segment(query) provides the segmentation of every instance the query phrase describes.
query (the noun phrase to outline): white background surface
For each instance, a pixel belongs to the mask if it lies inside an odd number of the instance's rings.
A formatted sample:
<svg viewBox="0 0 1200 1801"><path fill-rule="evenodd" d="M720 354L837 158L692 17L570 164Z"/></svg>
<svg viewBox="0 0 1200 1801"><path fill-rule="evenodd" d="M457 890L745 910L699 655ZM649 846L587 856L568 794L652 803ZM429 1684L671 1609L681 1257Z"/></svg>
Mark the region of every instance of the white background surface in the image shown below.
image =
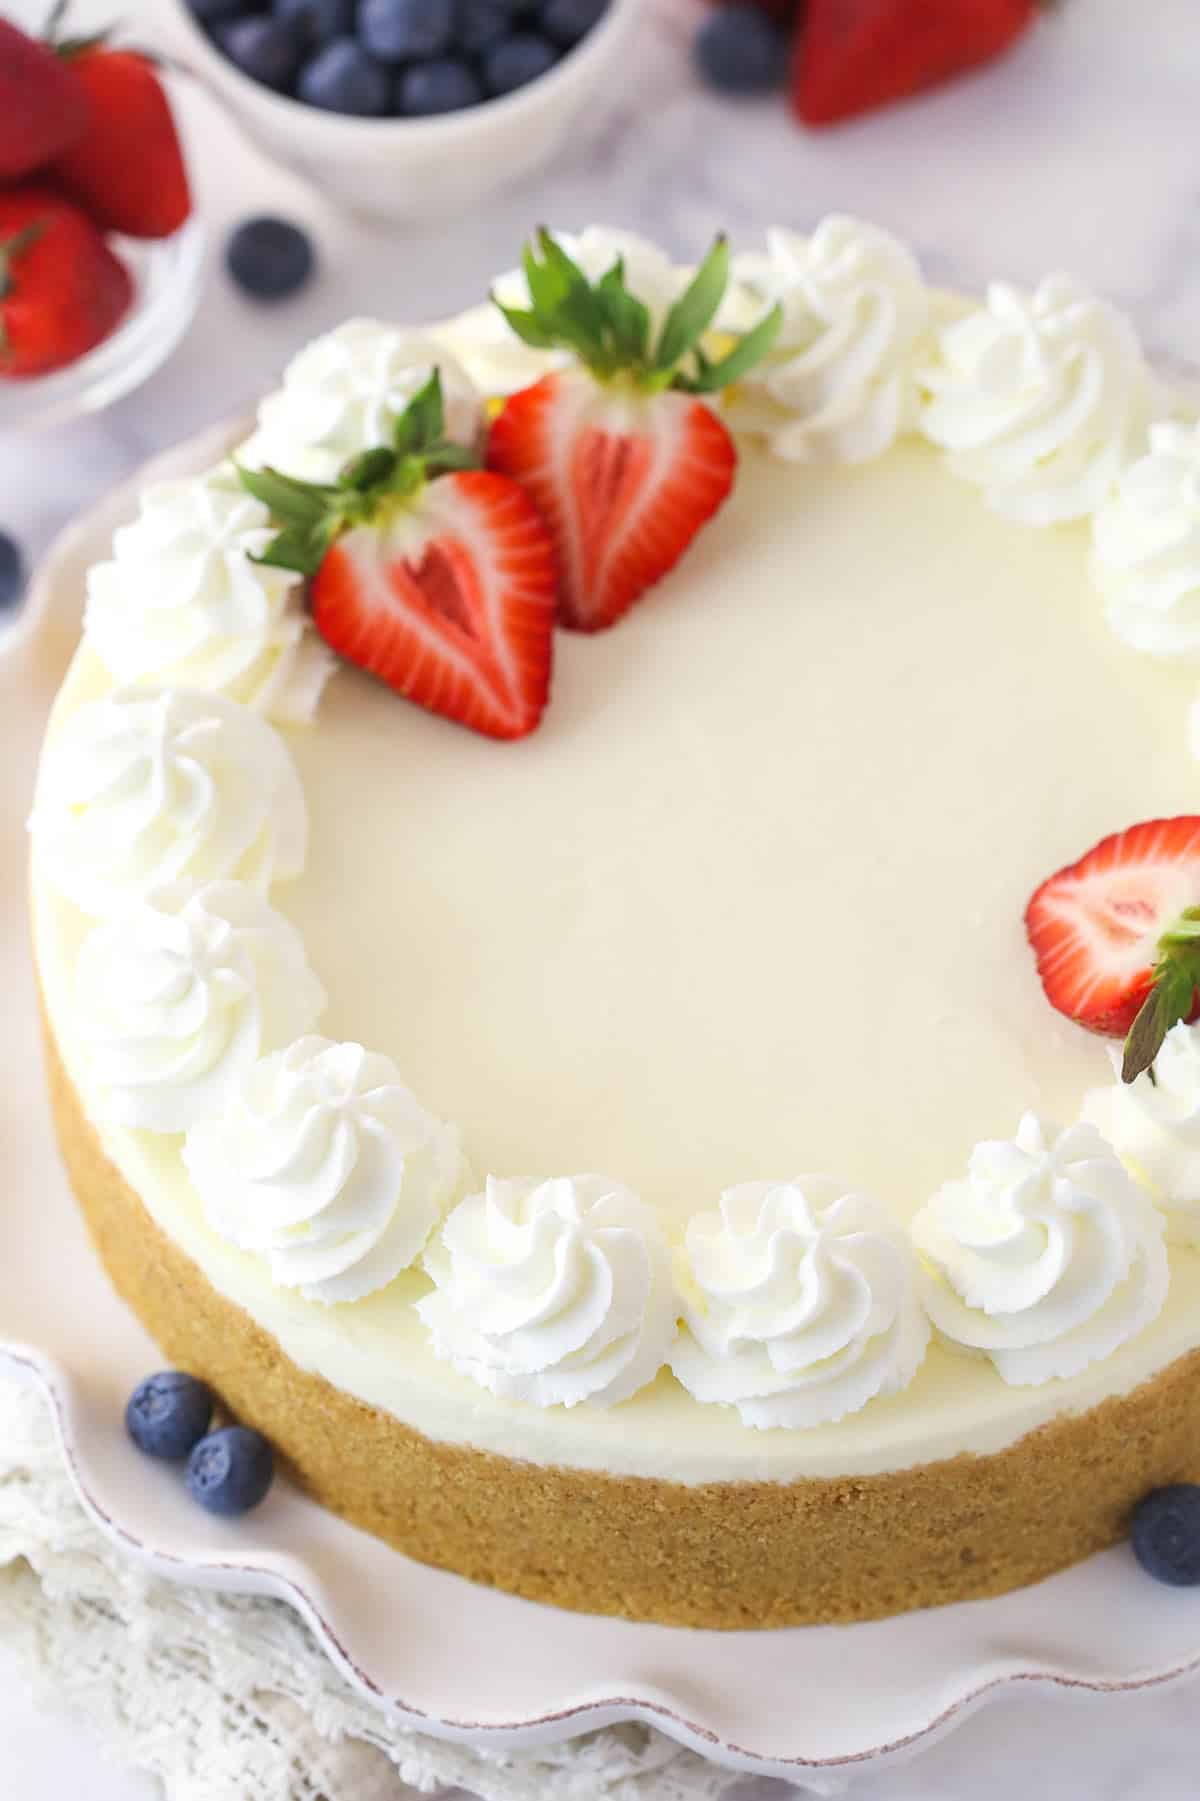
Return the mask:
<svg viewBox="0 0 1200 1801"><path fill-rule="evenodd" d="M201 95L184 98L193 172L217 245L229 220L266 207L307 220L322 254L322 277L302 299L268 311L238 299L215 265L199 322L173 361L140 392L101 417L35 441L13 437L0 443L0 522L36 555L74 511L155 450L246 401L272 381L284 356L319 329L356 310L414 319L449 312L480 297L490 275L513 262L523 232L540 219L570 227L598 219L646 230L678 253L695 253L720 226L744 241L773 220L807 227L826 210L859 211L911 239L934 277L979 284L992 275L1031 280L1053 267L1071 268L1128 305L1152 348L1200 362L1200 17L1192 0L1131 7L1126 0L1073 0L1003 64L920 103L821 137L800 134L777 103L734 106L699 92L685 58L692 0L678 0L645 33L645 53L607 117L583 120L568 163L472 216L411 230L379 230L337 217L238 141ZM1196 1685L1127 1697L1078 1699L1030 1694L1005 1697L907 1768L860 1779L851 1792L874 1801L1003 1801L1022 1793L1072 1801L1191 1801L1200 1791ZM147 1801L153 1786L105 1765L91 1744L64 1721L30 1718L17 1675L0 1647L0 1799L9 1801ZM116 8L86 0L81 17L120 14L150 37L164 0L126 0ZM3 9L38 17L45 7L23 2Z"/></svg>

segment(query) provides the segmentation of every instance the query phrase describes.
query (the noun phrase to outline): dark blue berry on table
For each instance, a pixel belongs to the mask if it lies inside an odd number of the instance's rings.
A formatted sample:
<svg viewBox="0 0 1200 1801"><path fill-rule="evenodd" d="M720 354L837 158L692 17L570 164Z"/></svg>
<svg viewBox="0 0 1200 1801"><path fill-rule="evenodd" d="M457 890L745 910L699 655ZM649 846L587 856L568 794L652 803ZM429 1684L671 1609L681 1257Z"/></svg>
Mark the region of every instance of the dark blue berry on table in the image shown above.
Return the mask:
<svg viewBox="0 0 1200 1801"><path fill-rule="evenodd" d="M279 218L265 215L246 220L232 231L226 245L226 265L233 280L244 293L258 300L278 300L293 294L306 284L313 271L315 259L310 237L299 226Z"/></svg>
<svg viewBox="0 0 1200 1801"><path fill-rule="evenodd" d="M276 18L290 26L305 49L315 49L336 37L353 34L355 18L355 0L273 0L272 10Z"/></svg>
<svg viewBox="0 0 1200 1801"><path fill-rule="evenodd" d="M217 41L231 61L245 74L259 83L281 91L291 86L301 60L302 44L294 27L285 21L271 17L248 17L219 27L216 34Z"/></svg>
<svg viewBox="0 0 1200 1801"><path fill-rule="evenodd" d="M398 62L440 56L450 48L453 38L454 0L360 0L358 15L358 34L368 53L383 61Z"/></svg>
<svg viewBox="0 0 1200 1801"><path fill-rule="evenodd" d="M719 7L702 23L694 43L695 62L703 78L716 89L733 94L752 94L770 91L782 82L788 57L787 39L782 29L764 14L747 5L732 4Z"/></svg>
<svg viewBox="0 0 1200 1801"><path fill-rule="evenodd" d="M186 1479L190 1494L206 1511L225 1517L236 1517L249 1511L264 1499L271 1485L274 1471L273 1451L269 1441L255 1430L240 1426L228 1426L213 1432L196 1444L188 1460Z"/></svg>
<svg viewBox="0 0 1200 1801"><path fill-rule="evenodd" d="M591 31L608 9L609 0L547 0L540 13L540 29L550 41L561 49L570 49Z"/></svg>
<svg viewBox="0 0 1200 1801"><path fill-rule="evenodd" d="M125 1419L128 1434L138 1449L150 1456L172 1461L183 1461L203 1438L209 1427L214 1407L213 1393L204 1382L181 1371L163 1371L150 1376L137 1385L127 1405Z"/></svg>
<svg viewBox="0 0 1200 1801"><path fill-rule="evenodd" d="M6 611L15 609L23 596L26 580L24 557L18 543L7 533L0 531L0 610Z"/></svg>
<svg viewBox="0 0 1200 1801"><path fill-rule="evenodd" d="M395 109L399 115L409 117L431 116L465 109L481 102L485 96L479 79L469 63L451 58L440 58L415 64L400 75L397 85Z"/></svg>
<svg viewBox="0 0 1200 1801"><path fill-rule="evenodd" d="M333 40L316 53L301 69L296 91L299 98L309 104L329 111L362 116L380 116L388 111L391 83L387 71L352 38L342 37Z"/></svg>
<svg viewBox="0 0 1200 1801"><path fill-rule="evenodd" d="M240 16L246 9L245 0L186 0L188 9L199 23L206 27L211 27Z"/></svg>
<svg viewBox="0 0 1200 1801"><path fill-rule="evenodd" d="M1182 1483L1164 1487L1147 1494L1134 1511L1131 1533L1132 1548L1142 1567L1156 1580L1174 1586L1194 1586L1200 1584L1200 1485Z"/></svg>
<svg viewBox="0 0 1200 1801"><path fill-rule="evenodd" d="M470 56L478 56L490 48L511 30L512 10L507 0L457 0L454 25L454 40L457 49Z"/></svg>
<svg viewBox="0 0 1200 1801"><path fill-rule="evenodd" d="M491 96L499 96L512 92L544 75L558 61L558 52L548 40L532 32L519 32L503 40L486 53L483 65L484 85Z"/></svg>

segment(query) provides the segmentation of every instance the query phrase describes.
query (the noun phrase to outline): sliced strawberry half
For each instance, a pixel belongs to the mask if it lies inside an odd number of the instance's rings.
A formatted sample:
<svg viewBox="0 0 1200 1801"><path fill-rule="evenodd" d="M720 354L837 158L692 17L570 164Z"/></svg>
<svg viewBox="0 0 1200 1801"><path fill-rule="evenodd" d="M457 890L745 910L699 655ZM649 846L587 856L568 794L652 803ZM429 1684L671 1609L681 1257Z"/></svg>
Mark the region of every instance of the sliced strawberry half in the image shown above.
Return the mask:
<svg viewBox="0 0 1200 1801"><path fill-rule="evenodd" d="M1093 1032L1126 1039L1123 1076L1129 1082L1151 1066L1171 1025L1200 1016L1200 818L1188 816L1141 823L1104 839L1077 862L1051 876L1034 894L1025 913L1026 927L1046 996L1057 1010Z"/></svg>
<svg viewBox="0 0 1200 1801"><path fill-rule="evenodd" d="M720 238L655 332L649 307L627 289L620 259L598 282L591 283L545 230L523 259L531 303L528 310L500 307L515 333L537 348L565 347L578 363L510 397L491 427L487 465L524 485L551 529L560 569L560 622L587 633L608 627L671 568L730 493L738 460L733 441L719 418L700 398L739 378L769 350L782 320L776 308L713 363L705 354L701 342L717 312L729 277L728 249Z"/></svg>
<svg viewBox="0 0 1200 1801"><path fill-rule="evenodd" d="M429 486L418 503L378 523L354 527L331 546L314 578L310 598L317 632L340 656L373 674L418 705L494 738L523 737L537 726L548 698L556 588L554 556L545 528L532 503L515 484L485 470L447 475Z"/></svg>
<svg viewBox="0 0 1200 1801"><path fill-rule="evenodd" d="M549 690L557 580L553 547L544 522L523 489L501 475L471 467L474 453L444 439L440 379L435 372L397 423L393 446L369 450L350 464L335 485L304 483L271 470L239 472L245 487L271 510L280 530L261 560L309 575L313 620L320 635L341 657L378 677L412 702L488 736L512 740L533 731L542 716Z"/></svg>
<svg viewBox="0 0 1200 1801"><path fill-rule="evenodd" d="M488 449L489 466L523 485L552 530L561 572L559 620L571 629L593 633L617 621L643 593L673 567L702 526L719 509L733 486L738 457L729 432L706 404L688 394L667 392L651 397L608 392L580 369L550 375L512 398L493 424Z"/></svg>

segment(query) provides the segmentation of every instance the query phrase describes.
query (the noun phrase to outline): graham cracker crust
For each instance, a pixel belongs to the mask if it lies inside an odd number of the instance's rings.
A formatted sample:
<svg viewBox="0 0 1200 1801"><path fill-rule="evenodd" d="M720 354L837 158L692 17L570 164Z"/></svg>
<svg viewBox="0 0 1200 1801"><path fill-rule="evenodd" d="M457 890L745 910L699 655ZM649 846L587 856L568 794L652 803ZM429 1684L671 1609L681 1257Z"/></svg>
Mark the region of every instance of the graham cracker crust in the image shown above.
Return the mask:
<svg viewBox="0 0 1200 1801"><path fill-rule="evenodd" d="M248 1314L219 1295L194 1263L164 1234L106 1155L46 1027L48 1077L60 1148L93 1241L114 1285L173 1363L207 1379L234 1415L268 1435L293 1479L322 1505L416 1559L536 1601L565 1608L679 1626L740 1629L870 1620L928 1606L996 1595L1038 1580L1122 1538L1136 1500L1156 1486L1200 1477L1200 1349L1180 1358L1139 1388L1080 1415L1061 1417L993 1456L963 1456L867 1478L681 1485L658 1479L624 1478L512 1460L457 1444L436 1442L293 1364Z"/></svg>

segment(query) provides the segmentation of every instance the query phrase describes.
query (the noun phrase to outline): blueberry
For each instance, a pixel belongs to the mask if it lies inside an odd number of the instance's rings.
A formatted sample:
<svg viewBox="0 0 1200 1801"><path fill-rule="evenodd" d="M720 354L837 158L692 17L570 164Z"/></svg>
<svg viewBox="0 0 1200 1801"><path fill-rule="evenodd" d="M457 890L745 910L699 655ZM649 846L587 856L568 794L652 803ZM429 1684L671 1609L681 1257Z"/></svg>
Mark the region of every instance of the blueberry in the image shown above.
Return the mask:
<svg viewBox="0 0 1200 1801"><path fill-rule="evenodd" d="M214 1406L213 1394L204 1382L181 1371L163 1371L148 1377L137 1386L127 1405L125 1419L127 1431L138 1449L150 1456L175 1461L184 1460L207 1432Z"/></svg>
<svg viewBox="0 0 1200 1801"><path fill-rule="evenodd" d="M477 56L489 49L509 32L512 13L507 0L457 0L454 27L455 47L469 56Z"/></svg>
<svg viewBox="0 0 1200 1801"><path fill-rule="evenodd" d="M541 10L540 21L542 30L551 41L562 49L570 49L590 32L607 10L610 0L548 0Z"/></svg>
<svg viewBox="0 0 1200 1801"><path fill-rule="evenodd" d="M530 32L521 32L504 39L486 54L483 67L484 84L490 95L499 96L513 91L544 75L558 60L558 52L545 38Z"/></svg>
<svg viewBox="0 0 1200 1801"><path fill-rule="evenodd" d="M247 9L247 0L186 0L187 7L200 24L208 28L238 17Z"/></svg>
<svg viewBox="0 0 1200 1801"><path fill-rule="evenodd" d="M218 1430L201 1439L194 1447L188 1461L186 1476L188 1489L194 1499L209 1512L226 1517L241 1515L258 1505L266 1495L273 1479L274 1459L271 1444L259 1432L240 1426L230 1426Z"/></svg>
<svg viewBox="0 0 1200 1801"><path fill-rule="evenodd" d="M22 597L26 581L26 574L23 554L16 540L0 530L0 611L15 609Z"/></svg>
<svg viewBox="0 0 1200 1801"><path fill-rule="evenodd" d="M1134 1511L1131 1534L1133 1551L1142 1566L1155 1580L1175 1586L1192 1586L1200 1584L1200 1485L1181 1483L1160 1488L1146 1495Z"/></svg>
<svg viewBox="0 0 1200 1801"><path fill-rule="evenodd" d="M217 41L230 59L243 73L260 83L277 90L290 88L300 62L302 47L295 29L284 21L275 18L253 17L239 20L218 28Z"/></svg>
<svg viewBox="0 0 1200 1801"><path fill-rule="evenodd" d="M453 58L439 58L415 64L401 73L397 83L394 105L395 112L404 117L426 116L460 110L479 104L485 98L479 79L469 63Z"/></svg>
<svg viewBox="0 0 1200 1801"><path fill-rule="evenodd" d="M351 37L334 38L302 67L297 88L298 97L310 105L334 112L364 116L383 115L388 109L390 83L386 71Z"/></svg>
<svg viewBox="0 0 1200 1801"><path fill-rule="evenodd" d="M273 216L257 216L243 222L230 234L226 247L226 265L233 280L244 293L261 300L284 299L304 286L310 277L314 266L314 253L310 238L299 226Z"/></svg>
<svg viewBox="0 0 1200 1801"><path fill-rule="evenodd" d="M358 34L365 48L381 60L391 62L438 56L450 48L453 35L453 0L361 0L358 16Z"/></svg>
<svg viewBox="0 0 1200 1801"><path fill-rule="evenodd" d="M710 14L695 37L694 55L700 74L715 88L730 93L749 94L769 91L782 81L786 62L787 48L785 34L770 18L747 4L722 5Z"/></svg>
<svg viewBox="0 0 1200 1801"><path fill-rule="evenodd" d="M273 0L272 9L275 17L291 27L306 49L316 48L338 36L352 34L354 26L355 0Z"/></svg>

